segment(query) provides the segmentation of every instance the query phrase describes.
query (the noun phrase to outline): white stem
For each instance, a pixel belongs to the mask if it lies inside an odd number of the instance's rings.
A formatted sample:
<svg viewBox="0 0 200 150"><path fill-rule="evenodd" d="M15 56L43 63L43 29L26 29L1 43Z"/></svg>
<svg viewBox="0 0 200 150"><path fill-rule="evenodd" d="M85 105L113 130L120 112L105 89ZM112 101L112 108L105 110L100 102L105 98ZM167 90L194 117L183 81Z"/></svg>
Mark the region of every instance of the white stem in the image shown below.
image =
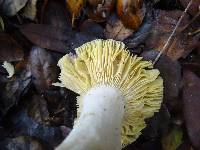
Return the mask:
<svg viewBox="0 0 200 150"><path fill-rule="evenodd" d="M55 150L121 150L121 130L122 120L124 112L124 99L121 93L118 89L104 85L99 87L94 88L87 92L83 99L83 106L80 117L75 125L73 129L67 137Z"/></svg>

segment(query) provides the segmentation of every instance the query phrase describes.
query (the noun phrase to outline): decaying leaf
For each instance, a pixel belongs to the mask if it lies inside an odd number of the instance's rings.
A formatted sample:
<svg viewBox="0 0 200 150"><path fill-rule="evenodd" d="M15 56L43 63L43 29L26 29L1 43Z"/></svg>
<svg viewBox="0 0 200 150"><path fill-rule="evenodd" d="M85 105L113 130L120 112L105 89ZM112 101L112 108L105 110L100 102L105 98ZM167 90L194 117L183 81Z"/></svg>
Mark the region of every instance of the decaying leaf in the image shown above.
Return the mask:
<svg viewBox="0 0 200 150"><path fill-rule="evenodd" d="M153 25L150 36L149 37L147 41L146 39L146 46L149 48L151 48L159 51L162 50L162 49L164 45L167 41L178 20L182 13L182 11L177 10L173 11L169 11L159 10L156 13L156 18L153 24ZM199 37L199 35L193 36L189 36L187 32L186 33L178 32L173 41L169 46L169 48L167 51L163 52L172 59L175 60L179 59L179 58L187 56L196 46L197 48L197 44ZM184 27L189 21L189 20L188 16L185 16L181 23L181 24L178 29L179 32L182 27Z"/></svg>
<svg viewBox="0 0 200 150"><path fill-rule="evenodd" d="M181 63L183 67L184 68L190 70L199 76L200 76L200 55L196 55L192 54L190 56L185 59L181 61Z"/></svg>
<svg viewBox="0 0 200 150"><path fill-rule="evenodd" d="M24 55L24 54L20 45L9 35L5 33L0 33L0 61L6 61L10 62L15 61L19 61L23 59Z"/></svg>
<svg viewBox="0 0 200 150"><path fill-rule="evenodd" d="M178 128L175 128L171 130L169 134L162 138L162 146L163 150L176 150L182 142L183 135L183 131L182 130Z"/></svg>
<svg viewBox="0 0 200 150"><path fill-rule="evenodd" d="M29 136L17 136L19 137L11 138L5 138L2 142L1 140L0 145L1 149L8 150L14 149L17 150L46 150L47 148L47 146L43 145L41 141Z"/></svg>
<svg viewBox="0 0 200 150"><path fill-rule="evenodd" d="M49 0L45 8L44 12L42 19L43 17L42 23L45 24L51 25L57 28L71 28L70 16L69 11L68 13L65 7L61 1L59 1Z"/></svg>
<svg viewBox="0 0 200 150"><path fill-rule="evenodd" d="M67 7L72 15L72 26L74 26L74 21L77 16L80 12L83 6L84 2L84 0L66 0Z"/></svg>
<svg viewBox="0 0 200 150"><path fill-rule="evenodd" d="M13 16L17 14L17 12L23 8L27 2L29 0L4 0L0 6L0 11L1 9L3 13L9 16Z"/></svg>
<svg viewBox="0 0 200 150"><path fill-rule="evenodd" d="M146 15L143 21L143 22L139 28L136 32L123 41L129 49L130 48L134 48L138 46L139 44L144 43L144 42L148 37L151 32L153 21L153 17L151 8L150 7L147 11Z"/></svg>
<svg viewBox="0 0 200 150"><path fill-rule="evenodd" d="M188 11L191 15L195 16L200 10L199 8L200 4L200 1L198 0L193 0L193 2ZM190 1L191 0L180 0L180 2L182 5L182 6L186 8L188 4Z"/></svg>
<svg viewBox="0 0 200 150"><path fill-rule="evenodd" d="M27 18L32 19L30 20L34 20L36 16L37 10L36 5L38 0L29 0L27 3L27 4L24 9L23 15Z"/></svg>
<svg viewBox="0 0 200 150"><path fill-rule="evenodd" d="M143 0L117 0L117 13L119 17L125 26L134 30L137 30L138 28L141 24L143 20L145 12L145 8L141 6L143 6Z"/></svg>
<svg viewBox="0 0 200 150"><path fill-rule="evenodd" d="M50 53L49 54L46 50L39 47L33 47L30 53L30 57L29 59L32 75L34 78L33 82L35 86L38 91L39 92L43 92L48 89L49 89L53 82L55 82L55 81L57 77L56 63L53 59Z"/></svg>
<svg viewBox="0 0 200 150"><path fill-rule="evenodd" d="M46 100L44 99L45 98L39 95L33 95L31 99L30 100L30 105L28 107L27 112L29 117L33 118L36 122L41 123L48 124L49 112L48 112Z"/></svg>
<svg viewBox="0 0 200 150"><path fill-rule="evenodd" d="M183 75L183 80L184 84L183 89L183 104L184 116L186 124L188 134L191 142L196 149L200 149L200 108L200 91L199 93L200 85L200 78L195 75L195 74L188 70L184 70Z"/></svg>
<svg viewBox="0 0 200 150"><path fill-rule="evenodd" d="M117 17L117 16L113 14L113 15L110 16L107 22L105 31L105 35L107 39L113 39L122 41L128 37L133 33L133 30L131 29L126 28L123 24Z"/></svg>
<svg viewBox="0 0 200 150"><path fill-rule="evenodd" d="M72 36L74 36L74 34L70 29L66 28L58 28L51 25L35 24L28 24L20 27L20 31L32 42L36 45L37 45L43 48L47 48L47 49L56 51L60 52L65 53L70 49L68 44L71 42Z"/></svg>
<svg viewBox="0 0 200 150"><path fill-rule="evenodd" d="M26 108L21 108L21 109L14 113L10 119L9 117L9 126L6 126L11 130L9 130L11 135L15 137L23 135L33 137L42 141L42 142L47 144L51 149L56 146L61 142L64 137L62 136L62 132L60 128L61 127L48 126L44 124L39 123L34 120L28 116ZM44 150L49 150L47 149L46 149Z"/></svg>
<svg viewBox="0 0 200 150"><path fill-rule="evenodd" d="M88 6L89 8L88 7L88 11L87 13L89 18L97 22L101 22L105 21L108 16L110 15L115 5L114 6L115 2L114 0L89 0L89 4L92 6Z"/></svg>
<svg viewBox="0 0 200 150"><path fill-rule="evenodd" d="M28 67L25 69L13 78L7 82L3 84L5 84L3 89L1 90L0 95L1 99L0 104L0 118L6 114L10 108L17 104L22 96L26 93L29 88L29 86L31 82L31 74L28 68Z"/></svg>

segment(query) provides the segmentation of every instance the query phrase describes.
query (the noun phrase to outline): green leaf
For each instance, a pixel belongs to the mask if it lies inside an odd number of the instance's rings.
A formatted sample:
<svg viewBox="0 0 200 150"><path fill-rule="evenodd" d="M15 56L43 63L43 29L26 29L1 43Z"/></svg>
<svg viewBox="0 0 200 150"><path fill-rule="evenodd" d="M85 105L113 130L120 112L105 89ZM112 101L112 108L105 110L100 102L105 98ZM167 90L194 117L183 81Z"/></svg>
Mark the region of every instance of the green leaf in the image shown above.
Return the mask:
<svg viewBox="0 0 200 150"><path fill-rule="evenodd" d="M162 144L163 150L176 150L181 143L182 143L183 133L181 129L179 128L173 128L170 133L162 138Z"/></svg>

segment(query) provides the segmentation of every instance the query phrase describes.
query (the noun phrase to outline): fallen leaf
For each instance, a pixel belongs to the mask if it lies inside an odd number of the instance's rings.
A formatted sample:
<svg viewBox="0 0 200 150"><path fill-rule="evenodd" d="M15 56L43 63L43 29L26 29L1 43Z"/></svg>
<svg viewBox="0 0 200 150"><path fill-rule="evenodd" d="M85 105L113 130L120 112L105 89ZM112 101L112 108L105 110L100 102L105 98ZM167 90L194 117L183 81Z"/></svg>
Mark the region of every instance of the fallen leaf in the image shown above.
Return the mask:
<svg viewBox="0 0 200 150"><path fill-rule="evenodd" d="M46 150L47 148L47 146L43 146L45 145L40 141L32 137L28 136L17 136L19 137L11 138L6 138L0 142L0 147L5 150Z"/></svg>
<svg viewBox="0 0 200 150"><path fill-rule="evenodd" d="M53 59L50 53L44 49L43 49L39 47L33 47L30 53L29 61L30 63L31 72L34 79L33 82L35 86L38 91L39 92L43 93L44 91L49 89L52 84L57 78L57 64Z"/></svg>
<svg viewBox="0 0 200 150"><path fill-rule="evenodd" d="M29 0L5 0L1 3L0 4L0 11L1 9L3 13L9 16L13 16L17 14L17 12L23 8L27 2Z"/></svg>
<svg viewBox="0 0 200 150"><path fill-rule="evenodd" d="M135 30L139 29L138 28L141 24L143 20L145 12L145 6L143 6L143 0L117 0L117 13L119 17L123 23L126 27Z"/></svg>
<svg viewBox="0 0 200 150"><path fill-rule="evenodd" d="M6 131L7 129L8 133L15 137L23 135L33 137L39 140L41 140L41 142L45 143L52 149L60 143L64 138L62 135L62 131L61 131L60 127L55 127L39 123L34 120L28 116L26 108L21 108L11 116L13 117L7 118L8 126L6 126Z"/></svg>
<svg viewBox="0 0 200 150"><path fill-rule="evenodd" d="M196 74L200 77L200 56L198 55L191 54L185 59L181 60L181 65L182 63L183 68L190 70Z"/></svg>
<svg viewBox="0 0 200 150"><path fill-rule="evenodd" d="M44 93L44 97L48 104L48 109L50 113L51 116L49 117L53 117L53 119L48 121L53 124L62 124L68 127L72 128L73 126L74 119L76 118L76 98L78 95L71 91L67 90L63 88L59 88L59 90L49 90Z"/></svg>
<svg viewBox="0 0 200 150"><path fill-rule="evenodd" d="M104 38L104 29L97 23L90 19L85 20L83 23L82 23L80 27L80 31L87 35L89 35L100 38Z"/></svg>
<svg viewBox="0 0 200 150"><path fill-rule="evenodd" d="M192 72L188 70L184 70L183 73L183 80L184 84L183 89L183 109L186 126L189 137L192 144L196 149L200 149L200 108L200 91L199 93L200 85L200 78L199 78Z"/></svg>
<svg viewBox="0 0 200 150"><path fill-rule="evenodd" d="M183 131L181 129L177 128L173 128L170 132L171 133L169 133L162 138L162 144L163 150L175 150L179 147L182 142L183 136Z"/></svg>
<svg viewBox="0 0 200 150"><path fill-rule="evenodd" d="M2 88L0 94L1 99L0 106L0 120L8 111L12 107L18 103L21 97L22 96L26 93L29 88L29 86L31 82L31 74L28 68L27 66L27 68L23 70L20 74L16 75L5 83L3 83L4 86Z"/></svg>
<svg viewBox="0 0 200 150"><path fill-rule="evenodd" d="M9 35L5 33L0 33L0 61L6 61L10 62L15 61L19 61L23 59L24 55L24 54L20 45Z"/></svg>
<svg viewBox="0 0 200 150"><path fill-rule="evenodd" d="M27 109L28 116L33 119L37 122L39 123L48 124L49 112L48 112L46 100L42 96L38 95L34 94L36 95L33 95L29 101L29 105Z"/></svg>
<svg viewBox="0 0 200 150"><path fill-rule="evenodd" d="M198 0L193 0L192 4L188 10L189 13L194 16L200 11L199 7L200 5L200 1ZM184 8L186 8L188 4L190 1L191 0L180 0L180 2Z"/></svg>
<svg viewBox="0 0 200 150"><path fill-rule="evenodd" d="M52 25L53 27L60 28L67 28L71 29L70 15L69 12L66 11L65 5L60 1L49 0L47 4L44 11L44 14L40 14L43 15L42 19L43 17L42 23L45 24Z"/></svg>
<svg viewBox="0 0 200 150"><path fill-rule="evenodd" d="M23 15L27 18L33 20L35 19L37 12L37 10L36 5L38 0L29 0L26 5L23 11Z"/></svg>
<svg viewBox="0 0 200 150"><path fill-rule="evenodd" d="M72 15L72 26L74 26L74 21L77 16L80 12L83 6L84 2L83 0L66 0L67 7Z"/></svg>
<svg viewBox="0 0 200 150"><path fill-rule="evenodd" d="M76 48L87 42L89 42L96 39L103 39L105 38L103 33L103 28L98 24L91 20L86 20L80 27L80 32L75 32L75 36L71 39L70 47L71 45L71 51L69 52L74 53L75 53L75 48Z"/></svg>
<svg viewBox="0 0 200 150"><path fill-rule="evenodd" d="M115 5L114 6L115 2L114 0L94 0L96 1L91 0L87 1L89 2L88 10L87 13L89 18L97 22L104 22L106 19L111 13Z"/></svg>
<svg viewBox="0 0 200 150"><path fill-rule="evenodd" d="M74 34L71 30L72 29L62 28L58 28L51 25L35 24L29 24L25 25L20 26L20 30L24 36L36 45L41 46L39 47L45 48L63 53L65 53L70 52L66 50L70 50L70 44Z"/></svg>
<svg viewBox="0 0 200 150"><path fill-rule="evenodd" d="M144 42L148 37L151 31L153 22L152 8L149 8L147 11L146 16L143 21L143 22L138 30L131 35L123 41L126 45L127 47L131 49L137 47L139 44L144 43Z"/></svg>
<svg viewBox="0 0 200 150"><path fill-rule="evenodd" d="M162 50L169 37L171 33L178 21L178 20L182 13L183 12L178 10L174 11L171 11L157 10L156 14L156 18L153 24L152 30L150 35L146 41L146 46L149 48L154 49L159 51ZM189 36L187 32L179 32L174 38L173 42L169 45L169 49L163 52L165 53L165 54L171 58L171 59L176 60L182 57L186 57L196 46L197 48L197 44L199 37L199 35L195 36ZM178 31L180 31L182 27L184 27L189 21L188 16L185 16L181 24L178 28Z"/></svg>
<svg viewBox="0 0 200 150"><path fill-rule="evenodd" d="M107 22L105 32L105 37L108 39L113 39L122 41L128 37L133 33L133 30L131 29L126 28L123 24L117 17L117 16L113 14L113 15L110 16Z"/></svg>

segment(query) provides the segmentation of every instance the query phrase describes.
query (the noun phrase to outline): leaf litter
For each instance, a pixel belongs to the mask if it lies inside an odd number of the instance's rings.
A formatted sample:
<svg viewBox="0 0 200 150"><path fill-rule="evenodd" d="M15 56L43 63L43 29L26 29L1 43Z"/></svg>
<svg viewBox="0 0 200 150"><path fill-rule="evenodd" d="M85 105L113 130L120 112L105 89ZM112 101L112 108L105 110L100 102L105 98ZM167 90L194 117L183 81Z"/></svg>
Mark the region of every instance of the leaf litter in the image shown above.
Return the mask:
<svg viewBox="0 0 200 150"><path fill-rule="evenodd" d="M124 42L129 49L131 53L143 56L145 60L155 61L156 57L159 56L154 66L159 69L164 80L164 101L159 113L147 121L149 125L142 132L142 134L137 141L124 148L124 150L132 150L161 149L165 150L186 149L199 149L199 138L200 116L199 101L200 97L199 92L200 63L199 59L200 55L199 48L199 24L198 20L199 6L199 1L192 1L191 7L187 7L187 12L183 13L188 4L191 0L181 0L175 4L170 0L158 1L160 0L140 0L136 1L128 0L124 3L120 0L115 1L109 0L84 1L80 0L76 4L72 1L62 1L46 0L42 2L36 1L25 1L0 0L1 17L0 44L0 62L2 66L4 61L12 62L15 69L15 73L12 78L7 78L7 72L0 66L0 139L1 137L0 147L6 149L27 149L27 146L32 149L47 150L54 149L68 134L73 126L73 122L76 117L76 94L66 89L52 86L58 77L59 71L56 63L60 57L67 53L74 53L74 49L84 43L98 38L105 39L110 38ZM176 26L176 31L172 39L168 39ZM183 15L179 25L179 18ZM166 42L168 44L165 49Z"/></svg>

